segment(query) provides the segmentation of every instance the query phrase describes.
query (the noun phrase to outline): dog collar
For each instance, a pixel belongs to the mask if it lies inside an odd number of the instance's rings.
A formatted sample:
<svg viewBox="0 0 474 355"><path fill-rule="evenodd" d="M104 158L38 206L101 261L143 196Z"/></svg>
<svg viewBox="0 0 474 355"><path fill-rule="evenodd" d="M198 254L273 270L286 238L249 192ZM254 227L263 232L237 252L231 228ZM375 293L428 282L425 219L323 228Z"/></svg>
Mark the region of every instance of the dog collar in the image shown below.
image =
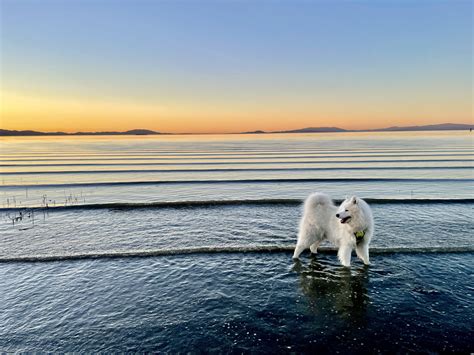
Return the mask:
<svg viewBox="0 0 474 355"><path fill-rule="evenodd" d="M366 230L364 230L360 231L354 232L354 235L356 239L356 244L359 244L363 239L366 233Z"/></svg>

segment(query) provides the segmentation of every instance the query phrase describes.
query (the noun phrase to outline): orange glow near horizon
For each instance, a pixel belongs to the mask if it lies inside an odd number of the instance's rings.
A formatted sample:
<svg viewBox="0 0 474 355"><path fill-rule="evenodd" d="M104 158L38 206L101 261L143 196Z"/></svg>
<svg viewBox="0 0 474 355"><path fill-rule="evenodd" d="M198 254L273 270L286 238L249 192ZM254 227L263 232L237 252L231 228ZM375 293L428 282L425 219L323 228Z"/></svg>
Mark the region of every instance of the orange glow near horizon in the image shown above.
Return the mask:
<svg viewBox="0 0 474 355"><path fill-rule="evenodd" d="M20 94L2 93L0 104L0 128L12 130L33 130L47 132L62 131L70 133L81 131L124 131L134 129L147 129L169 133L233 133L258 130L271 131L289 130L310 127L338 127L348 129L370 129L398 125L414 125L433 124L450 122L455 123L472 123L472 112L464 112L460 109L442 109L434 105L427 109L410 112L410 108L398 108L396 111L393 107L381 106L367 108L356 104L344 108L330 103L298 106L282 103L280 108L276 106L232 104L231 107L221 104L212 105L193 102L168 104L164 105L156 104L119 101L109 101L48 97L34 97Z"/></svg>

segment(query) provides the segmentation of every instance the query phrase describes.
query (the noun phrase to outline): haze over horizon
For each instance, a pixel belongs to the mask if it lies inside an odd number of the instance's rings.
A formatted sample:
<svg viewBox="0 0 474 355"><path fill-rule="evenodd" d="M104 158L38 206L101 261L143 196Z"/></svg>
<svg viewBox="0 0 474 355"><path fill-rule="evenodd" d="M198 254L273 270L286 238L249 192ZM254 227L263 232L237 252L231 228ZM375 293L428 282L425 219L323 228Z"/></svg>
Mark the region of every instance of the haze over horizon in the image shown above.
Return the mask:
<svg viewBox="0 0 474 355"><path fill-rule="evenodd" d="M334 126L349 129L365 129L445 123L472 123L472 3L468 1L389 1L385 2L373 1L264 1L250 2L125 0L120 2L109 0L44 0L0 0L1 39L0 128L13 130L62 131L124 131L142 127L160 132L223 133L259 130L274 131L311 127Z"/></svg>

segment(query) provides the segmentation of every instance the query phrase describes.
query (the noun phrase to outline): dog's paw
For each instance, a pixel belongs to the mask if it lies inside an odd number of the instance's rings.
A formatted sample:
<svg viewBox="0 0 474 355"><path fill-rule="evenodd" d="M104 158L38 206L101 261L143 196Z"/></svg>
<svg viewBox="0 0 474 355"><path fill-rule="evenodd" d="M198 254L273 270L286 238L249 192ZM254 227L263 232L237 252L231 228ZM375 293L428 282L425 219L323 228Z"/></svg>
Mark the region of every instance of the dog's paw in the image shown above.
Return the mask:
<svg viewBox="0 0 474 355"><path fill-rule="evenodd" d="M339 261L341 265L345 267L350 268L351 264L350 260L344 260L343 258L339 258Z"/></svg>

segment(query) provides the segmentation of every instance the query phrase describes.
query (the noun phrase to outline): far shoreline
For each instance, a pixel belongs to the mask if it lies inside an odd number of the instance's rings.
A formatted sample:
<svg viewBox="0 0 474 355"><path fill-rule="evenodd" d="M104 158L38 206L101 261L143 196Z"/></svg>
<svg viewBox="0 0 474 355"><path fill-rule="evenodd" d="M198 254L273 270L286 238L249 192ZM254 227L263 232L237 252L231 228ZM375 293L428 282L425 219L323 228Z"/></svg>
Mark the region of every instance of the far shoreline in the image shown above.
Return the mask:
<svg viewBox="0 0 474 355"><path fill-rule="evenodd" d="M148 137L171 136L197 136L230 135L264 136L273 135L303 135L312 134L316 135L335 134L358 133L403 133L418 133L426 132L424 133L433 132L466 132L471 133L473 132L462 128L462 130L419 130L413 131L409 130L389 131L370 131L370 130L334 132L268 132L262 133L250 133L246 132L238 133L233 132L227 133L165 133L141 135L121 134L79 134L81 135L73 134L50 134L28 135L4 135L0 134L0 138L41 138L68 137L72 138L81 137Z"/></svg>
<svg viewBox="0 0 474 355"><path fill-rule="evenodd" d="M396 126L392 127L376 129L350 130L334 127L311 127L300 129L281 131L264 131L260 130L244 132L222 132L218 133L208 132L191 133L187 132L179 133L174 133L160 132L143 129L136 129L123 132L110 131L98 132L76 132L72 133L62 132L44 132L28 130L12 130L0 129L0 137L55 137L106 136L153 136L198 135L258 135L281 134L308 134L339 133L383 133L406 132L434 132L457 131L461 132L466 131L471 132L474 125L466 124L458 124L447 123L443 124L420 126L414 126L400 127Z"/></svg>

